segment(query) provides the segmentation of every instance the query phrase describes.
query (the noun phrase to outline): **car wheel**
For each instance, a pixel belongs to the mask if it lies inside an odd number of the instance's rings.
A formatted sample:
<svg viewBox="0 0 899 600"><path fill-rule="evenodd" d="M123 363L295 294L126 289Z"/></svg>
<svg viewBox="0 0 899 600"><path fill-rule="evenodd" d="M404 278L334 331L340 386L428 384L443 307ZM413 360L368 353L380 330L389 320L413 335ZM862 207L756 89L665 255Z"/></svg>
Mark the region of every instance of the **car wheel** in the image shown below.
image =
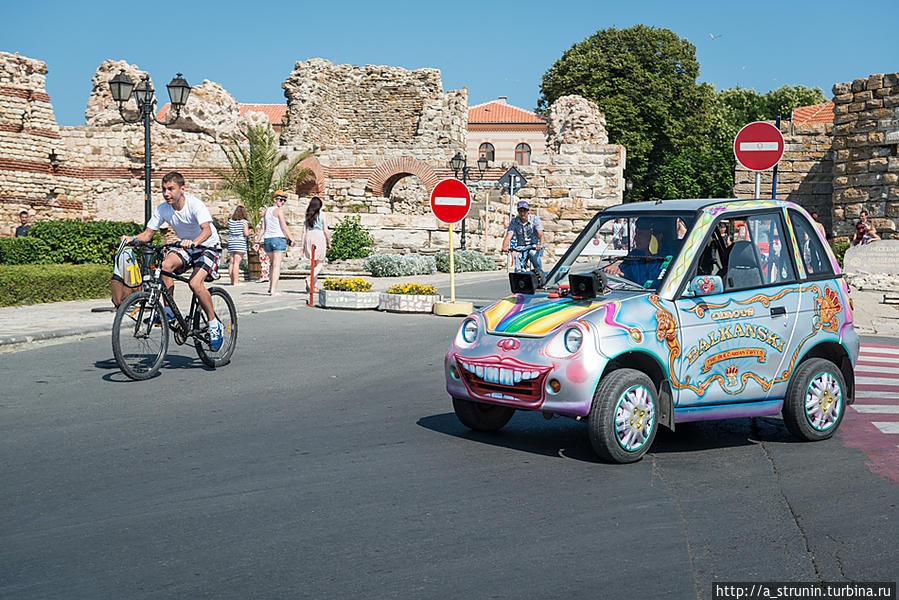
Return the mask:
<svg viewBox="0 0 899 600"><path fill-rule="evenodd" d="M829 438L834 434L842 420L845 409L845 397L846 384L842 373L836 365L826 359L814 358L800 364L791 378L782 412L787 429L794 435L806 441L817 441Z"/></svg>
<svg viewBox="0 0 899 600"><path fill-rule="evenodd" d="M510 420L516 409L506 407L481 403L457 398L453 398L453 406L458 419L466 426L473 430L485 432L500 430Z"/></svg>
<svg viewBox="0 0 899 600"><path fill-rule="evenodd" d="M631 369L619 369L605 376L600 382L595 393L588 421L590 441L595 451L602 459L616 463L629 463L639 461L652 445L658 428L658 400L657 391L651 379L644 373Z"/></svg>

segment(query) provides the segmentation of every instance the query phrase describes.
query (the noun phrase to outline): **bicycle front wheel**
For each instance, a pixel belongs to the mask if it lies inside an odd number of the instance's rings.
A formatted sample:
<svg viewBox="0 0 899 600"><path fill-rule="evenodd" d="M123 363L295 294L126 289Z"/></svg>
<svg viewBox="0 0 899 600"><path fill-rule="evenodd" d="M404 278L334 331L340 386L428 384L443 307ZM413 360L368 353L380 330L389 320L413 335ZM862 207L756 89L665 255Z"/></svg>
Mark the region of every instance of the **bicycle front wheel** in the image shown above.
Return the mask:
<svg viewBox="0 0 899 600"><path fill-rule="evenodd" d="M140 291L129 295L119 306L114 319L112 333L112 347L117 364L124 374L134 380L145 380L155 375L159 370L167 351L169 326L161 300L152 301L150 292Z"/></svg>
<svg viewBox="0 0 899 600"><path fill-rule="evenodd" d="M198 355L204 364L213 368L221 367L229 363L236 346L237 336L237 313L234 303L230 296L224 289L212 286L209 290L212 299L213 309L217 319L221 323L223 332L223 342L219 350L213 351L209 345L209 335L207 330L207 319L204 310L198 306L194 318L193 327L194 331L203 331L195 340L195 347Z"/></svg>

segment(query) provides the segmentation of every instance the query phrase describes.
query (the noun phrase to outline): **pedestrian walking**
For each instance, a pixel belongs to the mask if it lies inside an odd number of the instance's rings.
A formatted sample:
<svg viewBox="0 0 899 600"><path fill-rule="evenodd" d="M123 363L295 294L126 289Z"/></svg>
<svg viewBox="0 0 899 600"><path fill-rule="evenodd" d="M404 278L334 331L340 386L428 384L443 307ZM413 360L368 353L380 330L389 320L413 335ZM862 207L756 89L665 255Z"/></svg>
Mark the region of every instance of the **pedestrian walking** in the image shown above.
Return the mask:
<svg viewBox="0 0 899 600"><path fill-rule="evenodd" d="M315 262L310 264L310 277L307 282L306 291L315 291L314 286L325 260L327 250L330 249L331 244L327 221L325 215L321 212L322 202L320 198L314 197L310 200L305 217L302 244L304 256L311 260L313 247L315 251Z"/></svg>
<svg viewBox="0 0 899 600"><path fill-rule="evenodd" d="M269 259L263 248L264 218L267 211L267 206L261 206L258 211L259 219L254 236L253 249L258 255L260 266L260 276L255 283L261 283L269 281L270 270Z"/></svg>
<svg viewBox="0 0 899 600"><path fill-rule="evenodd" d="M812 212L811 215L814 226L820 231L822 237L826 238L826 232L824 226L819 221L818 212Z"/></svg>
<svg viewBox="0 0 899 600"><path fill-rule="evenodd" d="M240 264L247 253L247 237L251 235L250 226L246 209L243 205L238 205L228 222L228 228L229 236L228 240L229 268L228 268L231 284L233 286L239 285L239 274Z"/></svg>
<svg viewBox="0 0 899 600"><path fill-rule="evenodd" d="M273 205L266 212L264 216L263 246L270 259L270 280L269 293L273 296L281 295L277 290L279 280L281 263L289 245L293 246L294 240L287 224L283 209L287 199L286 191L278 190L273 195Z"/></svg>
<svg viewBox="0 0 899 600"><path fill-rule="evenodd" d="M852 242L852 246L854 246L865 243L865 236L867 235L870 225L867 220L867 212L862 209L859 220L856 224L856 234Z"/></svg>

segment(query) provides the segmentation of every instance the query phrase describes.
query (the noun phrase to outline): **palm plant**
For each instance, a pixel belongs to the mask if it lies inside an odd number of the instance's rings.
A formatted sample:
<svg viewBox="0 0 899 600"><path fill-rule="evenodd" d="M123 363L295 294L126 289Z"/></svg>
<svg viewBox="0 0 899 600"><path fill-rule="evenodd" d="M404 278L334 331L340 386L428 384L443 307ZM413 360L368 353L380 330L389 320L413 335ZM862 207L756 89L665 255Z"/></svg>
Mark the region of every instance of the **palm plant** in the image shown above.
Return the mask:
<svg viewBox="0 0 899 600"><path fill-rule="evenodd" d="M260 207L266 204L275 189L289 190L312 173L307 169L300 168L299 163L312 153L309 150L291 160L281 151L273 129L268 123L249 125L246 132L246 143L236 136L229 136L230 145L219 144L231 165L231 170L216 170L217 175L225 181L225 193L232 193L239 198L246 208L254 227L258 224Z"/></svg>

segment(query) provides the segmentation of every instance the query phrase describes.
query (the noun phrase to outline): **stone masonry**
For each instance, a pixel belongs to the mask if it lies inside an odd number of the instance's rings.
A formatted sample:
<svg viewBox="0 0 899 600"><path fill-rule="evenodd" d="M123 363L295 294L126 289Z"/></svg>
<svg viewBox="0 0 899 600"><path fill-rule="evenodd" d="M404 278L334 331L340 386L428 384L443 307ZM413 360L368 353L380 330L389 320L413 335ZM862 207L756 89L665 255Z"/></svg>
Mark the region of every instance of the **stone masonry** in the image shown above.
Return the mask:
<svg viewBox="0 0 899 600"><path fill-rule="evenodd" d="M426 207L430 191L439 180L453 175L447 161L465 147L467 120L467 89L444 92L439 71L432 69L407 70L395 67L335 65L320 58L299 62L283 84L289 108L280 141L288 157L312 149L304 164L313 174L289 196L288 220L298 235L308 197L316 194L323 199L333 225L348 214L358 214L374 234L378 250L392 252L432 252L447 246L446 226L439 224ZM53 218L143 220L143 126L123 124L106 82L122 68L137 82L143 71L123 61L104 61L94 77L84 127L57 127L43 83L48 69L43 62L0 52L0 215L10 227L0 229L0 235L11 235L17 211L27 209L39 220ZM517 195L530 201L546 225L549 255L560 253L599 208L619 203L623 191L624 147L608 144L603 119L595 105L579 97L568 97L550 108L551 150L540 160L520 169L530 184ZM227 144L255 113L237 118L237 102L217 83L206 81L194 88L180 119L172 126L151 125L152 175L154 182L171 169L184 173L190 190L208 202L218 226L222 227L238 201L223 194L217 170L229 166L219 144ZM469 248L497 251L509 216L508 199L491 187L510 165L493 165L473 187L474 207L467 220ZM133 99L126 104L126 117L136 114ZM166 97L164 84L156 97Z"/></svg>

